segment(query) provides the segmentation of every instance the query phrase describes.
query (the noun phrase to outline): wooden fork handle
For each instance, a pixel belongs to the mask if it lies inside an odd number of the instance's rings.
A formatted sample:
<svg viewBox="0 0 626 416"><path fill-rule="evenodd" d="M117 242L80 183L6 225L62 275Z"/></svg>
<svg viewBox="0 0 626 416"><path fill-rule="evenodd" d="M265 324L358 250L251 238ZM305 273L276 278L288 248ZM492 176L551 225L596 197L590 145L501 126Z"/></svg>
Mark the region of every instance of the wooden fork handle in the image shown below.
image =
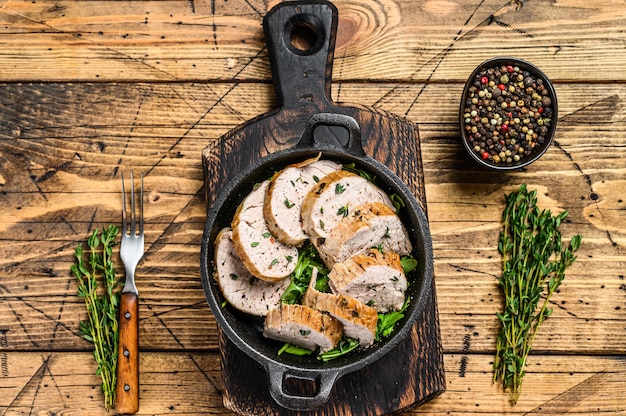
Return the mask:
<svg viewBox="0 0 626 416"><path fill-rule="evenodd" d="M119 414L133 414L137 412L139 408L139 370L138 299L137 293L126 292L121 295L120 305L119 328L119 337L117 371L116 398L116 409Z"/></svg>

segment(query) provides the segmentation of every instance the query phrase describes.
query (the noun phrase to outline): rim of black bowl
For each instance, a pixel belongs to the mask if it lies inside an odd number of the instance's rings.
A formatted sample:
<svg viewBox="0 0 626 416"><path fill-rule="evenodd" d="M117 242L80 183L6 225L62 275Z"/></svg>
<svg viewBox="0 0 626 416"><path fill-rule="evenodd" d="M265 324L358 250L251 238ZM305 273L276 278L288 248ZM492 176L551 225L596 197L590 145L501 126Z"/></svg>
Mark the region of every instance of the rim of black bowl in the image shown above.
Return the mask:
<svg viewBox="0 0 626 416"><path fill-rule="evenodd" d="M483 166L493 170L504 171L516 170L525 167L537 160L546 152L553 142L557 127L558 113L558 105L556 92L552 82L543 71L533 64L520 58L510 57L497 57L485 60L479 65L475 69L468 78L463 89L459 111L459 119L460 131L464 147L473 160ZM483 159L470 147L464 125L464 113L465 103L471 86L476 75L486 69L504 64L509 65L513 64L523 70L527 70L542 78L546 87L548 88L551 100L552 100L553 114L546 139L535 153L534 149L530 156L518 162L505 163L494 163Z"/></svg>

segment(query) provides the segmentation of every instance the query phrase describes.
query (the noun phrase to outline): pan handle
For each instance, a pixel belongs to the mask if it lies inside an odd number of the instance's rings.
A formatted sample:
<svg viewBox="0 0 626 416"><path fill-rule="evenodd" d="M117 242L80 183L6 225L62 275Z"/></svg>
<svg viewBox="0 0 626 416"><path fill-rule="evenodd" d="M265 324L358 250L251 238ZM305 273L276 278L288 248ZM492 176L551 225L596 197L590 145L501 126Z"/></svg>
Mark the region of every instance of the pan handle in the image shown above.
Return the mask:
<svg viewBox="0 0 626 416"><path fill-rule="evenodd" d="M339 371L327 369L320 371L284 367L284 366L274 362L266 362L266 370L268 374L270 385L270 393L276 403L285 408L298 411L309 411L322 406L327 402L334 384L339 375ZM319 385L316 395L310 396L292 395L285 391L283 387L283 382L286 376L294 377L301 380L313 382Z"/></svg>
<svg viewBox="0 0 626 416"><path fill-rule="evenodd" d="M355 156L362 157L367 156L362 146L360 126L357 121L351 116L335 113L317 113L312 116L308 120L298 143L295 147L310 148L317 148L325 145L324 141L317 138L314 133L316 128L322 126L334 126L344 128L348 130L349 136L345 149L351 154Z"/></svg>

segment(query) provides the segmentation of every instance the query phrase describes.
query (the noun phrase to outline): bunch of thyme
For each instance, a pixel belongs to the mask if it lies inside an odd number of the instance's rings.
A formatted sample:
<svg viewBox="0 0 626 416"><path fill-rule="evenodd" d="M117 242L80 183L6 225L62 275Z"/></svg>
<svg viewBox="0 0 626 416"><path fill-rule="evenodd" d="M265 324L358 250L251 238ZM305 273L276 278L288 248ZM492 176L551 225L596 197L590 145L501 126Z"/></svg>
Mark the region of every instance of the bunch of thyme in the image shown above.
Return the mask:
<svg viewBox="0 0 626 416"><path fill-rule="evenodd" d="M499 282L505 298L504 313L496 313L502 325L497 337L493 381L501 381L504 390L510 392L512 402L516 403L521 392L522 382L525 372L526 361L541 324L553 311L548 305L553 294L559 287L565 276L565 271L576 259L575 253L581 245L581 235L576 235L571 238L569 245L564 247L559 229L561 222L569 214L565 211L555 216L548 210L540 210L537 206L536 190L529 192L523 183L517 191L506 196L506 206L502 217L503 229L500 234L498 248L503 257L503 273Z"/></svg>
<svg viewBox="0 0 626 416"><path fill-rule="evenodd" d="M118 322L117 317L120 295L112 256L112 252L118 232L118 227L110 225L102 230L101 238L98 234L98 230L94 230L88 241L89 253L85 256L82 244L78 245L75 251L75 263L71 266L71 270L78 280L77 295L84 300L87 311L87 320L80 322L80 332L83 337L94 345L93 355L97 364L96 374L101 376L105 408L108 410L114 407L115 403L118 338ZM102 289L99 289L99 279L102 283Z"/></svg>

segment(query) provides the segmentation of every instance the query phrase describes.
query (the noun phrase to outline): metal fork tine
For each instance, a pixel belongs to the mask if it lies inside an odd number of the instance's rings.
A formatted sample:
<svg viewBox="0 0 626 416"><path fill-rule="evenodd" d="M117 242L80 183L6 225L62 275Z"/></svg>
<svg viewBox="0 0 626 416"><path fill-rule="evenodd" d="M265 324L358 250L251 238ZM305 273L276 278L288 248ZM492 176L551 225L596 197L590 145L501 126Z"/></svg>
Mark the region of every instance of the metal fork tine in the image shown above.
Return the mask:
<svg viewBox="0 0 626 416"><path fill-rule="evenodd" d="M135 236L136 232L136 227L135 229L136 222L135 203L134 182L133 170L130 171L131 191L131 217L130 234Z"/></svg>
<svg viewBox="0 0 626 416"><path fill-rule="evenodd" d="M121 172L122 186L122 236L125 236L127 232L127 222L126 203L126 196L125 192L124 179L123 172Z"/></svg>
<svg viewBox="0 0 626 416"><path fill-rule="evenodd" d="M144 233L144 225L143 202L144 198L143 191L143 183L144 179L143 170L141 173L140 194L140 210L139 229L139 233L142 237Z"/></svg>

